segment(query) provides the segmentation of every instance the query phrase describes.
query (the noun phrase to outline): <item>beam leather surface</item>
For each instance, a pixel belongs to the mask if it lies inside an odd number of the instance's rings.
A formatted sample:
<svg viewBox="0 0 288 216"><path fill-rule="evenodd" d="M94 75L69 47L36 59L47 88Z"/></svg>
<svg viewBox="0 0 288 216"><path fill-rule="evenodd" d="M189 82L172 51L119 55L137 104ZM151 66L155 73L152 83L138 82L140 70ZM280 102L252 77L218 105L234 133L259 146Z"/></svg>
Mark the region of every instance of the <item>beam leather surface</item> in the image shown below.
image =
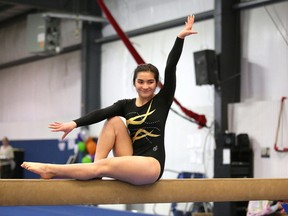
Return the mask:
<svg viewBox="0 0 288 216"><path fill-rule="evenodd" d="M245 178L218 178L213 179L164 179L150 185L136 186L115 180L91 180L87 181L69 180L54 180L32 179L0 179L0 206L26 206L49 205L70 205L93 204L125 204L148 203L196 202L212 201L210 202L262 200L283 200L288 199L288 179L267 179Z"/></svg>

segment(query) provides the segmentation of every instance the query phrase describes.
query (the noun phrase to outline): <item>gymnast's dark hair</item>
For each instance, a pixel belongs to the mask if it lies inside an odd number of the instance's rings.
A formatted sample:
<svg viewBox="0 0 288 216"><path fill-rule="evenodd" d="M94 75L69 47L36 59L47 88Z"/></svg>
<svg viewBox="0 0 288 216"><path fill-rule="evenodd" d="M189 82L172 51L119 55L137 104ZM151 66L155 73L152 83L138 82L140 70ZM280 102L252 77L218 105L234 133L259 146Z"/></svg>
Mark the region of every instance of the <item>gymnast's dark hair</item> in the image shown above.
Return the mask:
<svg viewBox="0 0 288 216"><path fill-rule="evenodd" d="M136 78L139 72L152 72L154 74L154 78L155 78L157 84L159 81L159 72L157 68L153 65L149 63L147 64L141 64L136 67L134 71L133 80L133 85L135 84Z"/></svg>

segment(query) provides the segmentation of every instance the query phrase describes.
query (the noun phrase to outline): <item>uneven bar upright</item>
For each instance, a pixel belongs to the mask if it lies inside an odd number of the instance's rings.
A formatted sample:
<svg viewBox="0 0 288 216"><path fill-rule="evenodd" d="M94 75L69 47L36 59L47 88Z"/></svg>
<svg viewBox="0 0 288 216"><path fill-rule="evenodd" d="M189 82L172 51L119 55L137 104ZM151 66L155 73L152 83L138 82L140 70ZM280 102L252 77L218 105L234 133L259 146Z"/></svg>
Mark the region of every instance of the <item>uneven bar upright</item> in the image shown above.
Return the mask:
<svg viewBox="0 0 288 216"><path fill-rule="evenodd" d="M288 179L284 178L280 179L233 178L232 179L225 178L221 179L177 179L161 180L155 184L140 186L136 186L115 180L94 180L84 181L72 180L12 179L0 179L0 206L26 206L49 205L70 205L93 204L121 204L144 203L161 203L184 202L199 202L210 201L214 202L231 201L270 200L288 200Z"/></svg>

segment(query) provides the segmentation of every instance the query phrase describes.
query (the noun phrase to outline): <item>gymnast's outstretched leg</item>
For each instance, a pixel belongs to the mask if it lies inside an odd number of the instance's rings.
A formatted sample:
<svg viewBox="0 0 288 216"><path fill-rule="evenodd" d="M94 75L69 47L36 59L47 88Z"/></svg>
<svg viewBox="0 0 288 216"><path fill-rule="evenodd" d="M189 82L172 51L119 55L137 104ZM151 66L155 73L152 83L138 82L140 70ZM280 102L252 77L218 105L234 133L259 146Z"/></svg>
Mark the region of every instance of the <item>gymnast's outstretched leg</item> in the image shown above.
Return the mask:
<svg viewBox="0 0 288 216"><path fill-rule="evenodd" d="M81 180L87 180L96 178L107 177L113 178L133 184L137 185L148 184L155 182L158 178L160 174L160 166L159 162L155 159L151 157L135 156L124 156L120 157L115 157L103 159L98 160L93 163L64 164L48 164L44 163L24 162L22 165L22 167L41 176L42 178L46 179L55 178L53 177L62 178L69 178Z"/></svg>
<svg viewBox="0 0 288 216"><path fill-rule="evenodd" d="M147 184L155 182L158 178L160 174L160 163L155 159L150 157L132 156L133 151L132 148L132 143L124 123L119 117L115 117L108 120L105 124L99 138L97 145L97 149L94 163L72 164L51 164L27 162L22 163L22 167L41 176L43 179L48 179L56 177L61 178L70 178L82 180L85 180L104 177L108 177L113 178L134 184ZM106 158L111 150L113 150L116 157Z"/></svg>

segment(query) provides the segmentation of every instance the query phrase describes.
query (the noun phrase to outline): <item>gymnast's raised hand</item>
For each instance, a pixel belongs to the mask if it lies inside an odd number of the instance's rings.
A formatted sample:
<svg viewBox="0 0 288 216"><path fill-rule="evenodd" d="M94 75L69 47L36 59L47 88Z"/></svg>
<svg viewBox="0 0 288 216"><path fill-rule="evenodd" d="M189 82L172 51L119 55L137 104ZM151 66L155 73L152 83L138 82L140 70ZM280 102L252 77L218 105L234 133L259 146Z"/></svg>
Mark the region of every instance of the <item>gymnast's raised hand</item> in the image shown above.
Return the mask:
<svg viewBox="0 0 288 216"><path fill-rule="evenodd" d="M48 125L50 126L48 126L51 130L53 132L64 132L63 136L62 137L63 140L73 129L77 127L77 125L74 121L70 121L68 122L63 123L61 122L55 122Z"/></svg>
<svg viewBox="0 0 288 216"><path fill-rule="evenodd" d="M183 30L179 32L178 37L182 39L183 39L187 36L192 35L190 34L195 34L199 33L195 31L194 32L192 28L194 23L195 16L193 15L189 15L187 18L187 22L186 20L185 25L183 29L181 29Z"/></svg>

